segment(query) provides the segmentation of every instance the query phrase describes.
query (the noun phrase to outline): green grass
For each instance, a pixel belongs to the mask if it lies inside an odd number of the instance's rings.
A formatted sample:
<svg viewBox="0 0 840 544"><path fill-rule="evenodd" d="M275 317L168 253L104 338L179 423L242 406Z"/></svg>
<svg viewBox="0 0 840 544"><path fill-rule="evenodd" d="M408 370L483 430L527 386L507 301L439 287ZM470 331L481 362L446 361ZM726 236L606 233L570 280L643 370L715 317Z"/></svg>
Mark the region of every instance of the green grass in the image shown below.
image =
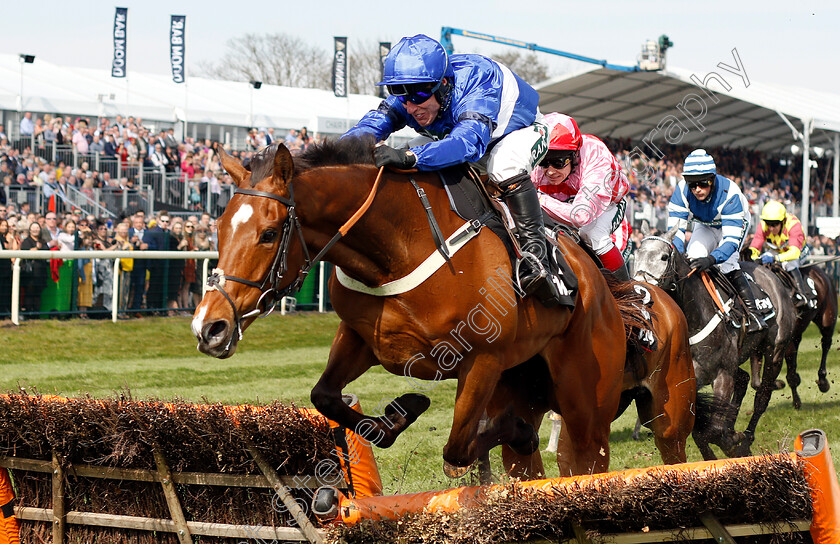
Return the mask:
<svg viewBox="0 0 840 544"><path fill-rule="evenodd" d="M197 402L262 403L278 399L309 407L309 392L323 370L338 320L334 314L303 314L260 319L247 330L235 356L222 361L197 353L187 318L149 318L116 323L88 321L29 321L18 327L0 324L0 390L32 390L69 396L88 394L101 398L128 389L137 398L180 398ZM812 326L801 345L799 363L803 383L800 389L804 406L799 412L793 409L788 388L774 394L768 412L761 418L753 453L789 451L797 433L815 426L827 432L836 467L840 468L840 387L833 380L840 372L836 347L829 356L829 376L833 388L826 394L820 393L815 383L820 343ZM444 488L459 484L443 477L441 452L450 428L454 402L455 382L442 382L429 393L433 406L388 449L375 451L387 493L398 493ZM661 464L650 433L643 429L643 440L636 442L630 438L636 414L632 407L612 426L611 449L611 468L615 470ZM373 411L383 398L393 398L413 390L405 379L375 368L347 387L347 391L357 394L367 412ZM746 426L754 397L750 390L737 424L740 431ZM553 455L543 454L549 477L558 475ZM688 445L689 461L702 459L691 438ZM550 426L548 421L541 428L542 448L546 445ZM502 468L497 452L493 454L493 468L497 472Z"/></svg>

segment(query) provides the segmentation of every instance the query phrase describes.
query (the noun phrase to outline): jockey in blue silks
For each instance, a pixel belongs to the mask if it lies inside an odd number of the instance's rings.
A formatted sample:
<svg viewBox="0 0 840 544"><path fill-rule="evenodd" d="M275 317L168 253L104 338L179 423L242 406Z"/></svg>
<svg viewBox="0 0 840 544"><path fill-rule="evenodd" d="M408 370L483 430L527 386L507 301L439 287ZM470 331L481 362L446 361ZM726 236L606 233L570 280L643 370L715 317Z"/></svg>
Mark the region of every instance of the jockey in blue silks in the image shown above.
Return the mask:
<svg viewBox="0 0 840 544"><path fill-rule="evenodd" d="M698 149L687 155L683 170L683 178L675 189L668 207L668 229L678 225L678 230L673 240L674 249L687 254L691 267L699 272L716 264L737 290L749 313L748 333L766 329L766 324L758 314L755 299L739 265L739 251L750 226L750 216L748 202L736 184L729 179L717 173L713 158L702 149ZM694 224L692 234L686 248L685 234L690 214Z"/></svg>
<svg viewBox="0 0 840 544"><path fill-rule="evenodd" d="M528 175L548 150L548 130L538 109L539 93L508 68L486 57L470 54L448 55L440 43L424 34L401 39L384 59L384 78L376 85L385 85L390 95L377 109L369 112L343 137L373 134L379 141L408 125L421 135L410 142L407 148L396 149L382 144L374 150L376 165L428 171L466 162L473 163L488 174L490 181L497 185L516 225L523 258L519 281L525 293L533 293L548 307L558 304L559 290L551 276L544 234L544 223L536 190Z"/></svg>

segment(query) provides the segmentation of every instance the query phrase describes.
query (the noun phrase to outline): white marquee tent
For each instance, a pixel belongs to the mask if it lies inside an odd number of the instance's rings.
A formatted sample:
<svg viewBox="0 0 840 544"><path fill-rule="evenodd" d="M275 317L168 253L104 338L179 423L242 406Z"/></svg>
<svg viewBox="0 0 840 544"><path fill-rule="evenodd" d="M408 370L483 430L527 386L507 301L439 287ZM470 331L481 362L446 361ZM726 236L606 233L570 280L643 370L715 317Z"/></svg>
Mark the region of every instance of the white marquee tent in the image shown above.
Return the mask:
<svg viewBox="0 0 840 544"><path fill-rule="evenodd" d="M840 153L840 95L799 88L762 84L722 67L721 63L713 73L697 73L677 68L655 71L622 71L595 66L538 84L542 113L557 111L572 115L584 131L601 137L630 138L648 158L657 154L650 144L677 143L695 147L726 147L751 149L788 156L795 151L805 154L805 163L810 163L809 154L834 153L834 216L838 216L838 157ZM803 168L803 194L808 194L810 170ZM804 223L808 221L806 207L802 218Z"/></svg>
<svg viewBox="0 0 840 544"><path fill-rule="evenodd" d="M0 110L68 113L95 116L131 115L143 118L145 122L207 124L235 127L255 126L288 129L307 126L310 132L342 133L372 108L376 108L381 100L371 95L351 95L347 98L337 98L331 91L278 86L264 84L258 91L246 82L235 82L189 77L186 84L175 84L169 76L128 71L127 78L112 78L108 70L60 66L38 58L31 64L23 64L18 55L0 54Z"/></svg>

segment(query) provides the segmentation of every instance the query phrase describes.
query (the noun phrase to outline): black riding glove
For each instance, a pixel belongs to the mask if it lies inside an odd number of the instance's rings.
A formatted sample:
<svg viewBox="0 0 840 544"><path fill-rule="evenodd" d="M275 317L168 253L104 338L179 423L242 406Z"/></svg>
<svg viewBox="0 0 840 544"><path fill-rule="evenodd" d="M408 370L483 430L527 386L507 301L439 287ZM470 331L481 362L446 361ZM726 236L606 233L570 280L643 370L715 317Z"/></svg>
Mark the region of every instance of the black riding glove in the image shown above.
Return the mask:
<svg viewBox="0 0 840 544"><path fill-rule="evenodd" d="M705 257L694 259L690 262L690 267L700 272L704 271L708 269L716 263L716 259L712 256Z"/></svg>
<svg viewBox="0 0 840 544"><path fill-rule="evenodd" d="M376 167L388 166L392 166L398 169L407 170L412 169L415 165L417 161L416 155L411 151L407 149L396 149L383 144L374 149L374 156Z"/></svg>

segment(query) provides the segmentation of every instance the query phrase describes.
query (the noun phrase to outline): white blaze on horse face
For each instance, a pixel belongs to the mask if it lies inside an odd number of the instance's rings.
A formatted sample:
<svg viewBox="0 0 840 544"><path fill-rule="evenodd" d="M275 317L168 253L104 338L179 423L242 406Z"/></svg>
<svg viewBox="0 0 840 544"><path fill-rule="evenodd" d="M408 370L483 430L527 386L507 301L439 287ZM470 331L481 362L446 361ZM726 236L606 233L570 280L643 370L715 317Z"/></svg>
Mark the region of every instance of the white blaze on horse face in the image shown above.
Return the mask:
<svg viewBox="0 0 840 544"><path fill-rule="evenodd" d="M232 235L235 235L237 228L241 225L247 223L252 216L254 212L253 207L249 204L242 204L233 216L231 220Z"/></svg>
<svg viewBox="0 0 840 544"><path fill-rule="evenodd" d="M199 311L192 321L191 325L191 329L193 333L196 337L200 337L204 319L206 315L207 311L207 307L202 305Z"/></svg>

